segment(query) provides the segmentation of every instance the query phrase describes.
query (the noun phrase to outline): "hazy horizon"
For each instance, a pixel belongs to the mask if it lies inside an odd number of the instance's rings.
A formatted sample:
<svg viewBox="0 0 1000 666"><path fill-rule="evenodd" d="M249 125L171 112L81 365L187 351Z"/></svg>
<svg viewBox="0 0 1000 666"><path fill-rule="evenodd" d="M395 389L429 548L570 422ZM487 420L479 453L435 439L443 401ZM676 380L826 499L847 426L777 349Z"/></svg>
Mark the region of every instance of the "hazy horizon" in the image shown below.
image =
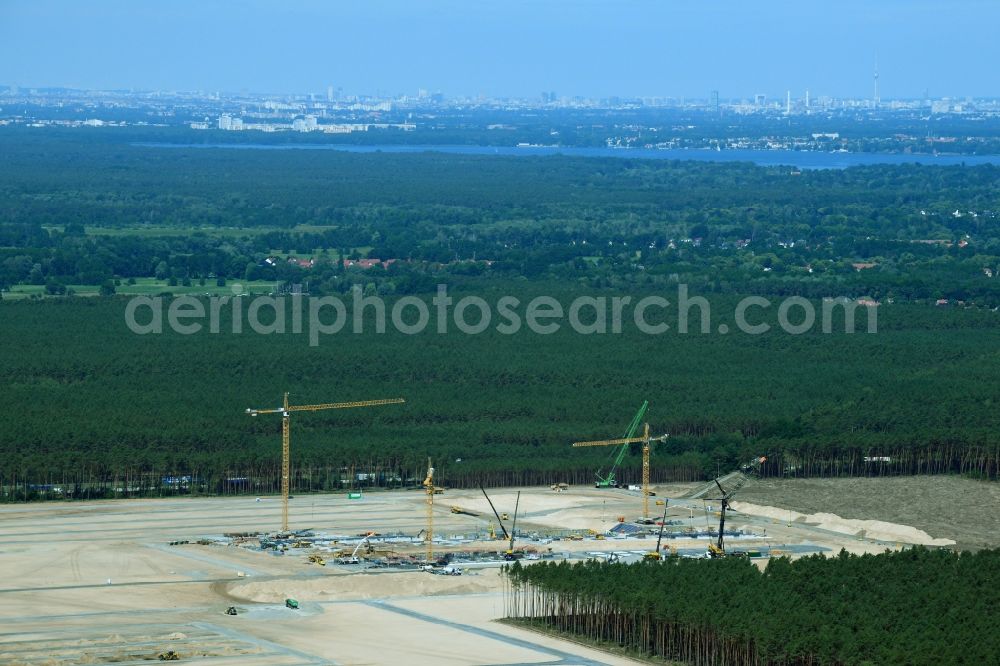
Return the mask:
<svg viewBox="0 0 1000 666"><path fill-rule="evenodd" d="M536 97L543 91L580 97L641 96L706 98L713 89L724 99L749 97L760 92L775 100L791 90L793 96L872 97L877 53L882 98L999 96L992 64L1000 60L1000 46L991 34L1000 22L1000 4L977 0L943 3L923 0L890 0L873 7L861 0L847 0L834 7L816 2L768 1L751 5L727 0L706 7L690 2L668 4L643 0L530 3L525 1L461 3L456 0L422 3L381 0L354 7L307 0L279 8L259 0L209 4L185 0L139 4L120 0L77 3L64 0L4 0L0 5L0 83L30 88L166 90L324 94L330 85L348 94L415 94L419 88L449 96Z"/></svg>

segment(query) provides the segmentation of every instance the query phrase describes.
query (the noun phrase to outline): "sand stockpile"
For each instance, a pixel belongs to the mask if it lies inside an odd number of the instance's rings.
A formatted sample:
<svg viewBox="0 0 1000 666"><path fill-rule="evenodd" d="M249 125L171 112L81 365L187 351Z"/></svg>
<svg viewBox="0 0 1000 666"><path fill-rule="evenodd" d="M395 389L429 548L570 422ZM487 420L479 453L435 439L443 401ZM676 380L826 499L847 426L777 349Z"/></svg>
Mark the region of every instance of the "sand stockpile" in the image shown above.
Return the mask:
<svg viewBox="0 0 1000 666"><path fill-rule="evenodd" d="M433 575L427 572L416 572L381 574L359 574L337 575L315 578L238 582L227 586L227 594L231 597L243 601L263 603L281 603L290 596L300 601L325 601L371 599L398 595L404 589L407 595L422 596L454 595L493 592L502 590L502 581L498 570L492 569L470 575L454 576Z"/></svg>
<svg viewBox="0 0 1000 666"><path fill-rule="evenodd" d="M750 515L769 518L781 521L789 521L809 524L828 531L884 541L892 541L910 544L930 546L951 546L957 543L950 539L934 538L925 532L914 527L882 521L846 519L831 513L804 514L779 508L742 502L732 502L731 507L736 511Z"/></svg>

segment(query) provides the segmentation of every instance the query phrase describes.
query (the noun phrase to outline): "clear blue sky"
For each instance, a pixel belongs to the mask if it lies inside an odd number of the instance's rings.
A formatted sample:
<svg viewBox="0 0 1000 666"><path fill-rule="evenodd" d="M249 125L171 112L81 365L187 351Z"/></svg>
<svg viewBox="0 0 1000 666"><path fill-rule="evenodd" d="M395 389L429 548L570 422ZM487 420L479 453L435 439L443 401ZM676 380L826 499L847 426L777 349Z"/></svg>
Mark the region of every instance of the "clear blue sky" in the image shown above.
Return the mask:
<svg viewBox="0 0 1000 666"><path fill-rule="evenodd" d="M878 53L883 97L950 96L1000 96L1000 0L359 0L355 2L295 0L0 0L0 84L109 88L291 92L324 92L331 83L349 93L441 91L446 94L531 95L550 90L562 95L644 95L704 97L717 88L722 97L782 96L787 88L800 97L808 86L813 95L870 96L874 61Z"/></svg>

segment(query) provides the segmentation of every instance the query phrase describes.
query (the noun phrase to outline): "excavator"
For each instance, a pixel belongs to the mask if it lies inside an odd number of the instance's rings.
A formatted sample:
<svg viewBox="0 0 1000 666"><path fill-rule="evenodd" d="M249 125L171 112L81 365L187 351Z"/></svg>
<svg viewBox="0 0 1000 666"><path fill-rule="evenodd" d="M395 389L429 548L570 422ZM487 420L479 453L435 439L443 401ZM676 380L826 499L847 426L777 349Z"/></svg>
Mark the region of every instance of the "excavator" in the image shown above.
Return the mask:
<svg viewBox="0 0 1000 666"><path fill-rule="evenodd" d="M715 482L720 492L720 498L709 498L720 503L720 519L717 543L708 543L708 557L713 558L718 558L730 556L743 556L743 553L726 553L724 539L724 528L727 511L732 497L749 481L751 477L759 473L761 467L767 458L762 456L754 459L741 467L733 484L727 492L717 478Z"/></svg>

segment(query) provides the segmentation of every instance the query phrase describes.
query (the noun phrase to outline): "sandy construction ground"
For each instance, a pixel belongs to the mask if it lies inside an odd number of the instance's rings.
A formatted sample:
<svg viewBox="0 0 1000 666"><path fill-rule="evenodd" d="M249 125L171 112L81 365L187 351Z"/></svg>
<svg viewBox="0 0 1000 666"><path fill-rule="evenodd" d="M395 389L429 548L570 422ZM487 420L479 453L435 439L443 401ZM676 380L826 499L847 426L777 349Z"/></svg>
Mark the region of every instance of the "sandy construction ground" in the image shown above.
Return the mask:
<svg viewBox="0 0 1000 666"><path fill-rule="evenodd" d="M973 480L955 476L908 476L881 478L808 479L767 479L749 484L740 492L739 500L782 507L805 514L831 512L847 519L875 519L908 525L924 531L933 537L955 540L959 549L1000 548L1000 484Z"/></svg>
<svg viewBox="0 0 1000 666"><path fill-rule="evenodd" d="M496 566L467 567L462 576L436 576L421 571L309 565L304 550L277 557L265 552L228 545L169 545L170 541L217 537L228 532L273 531L279 525L280 507L278 499L247 497L5 505L0 515L0 664L141 664L173 649L186 663L239 665L348 664L626 664L628 660L493 621L503 616L503 580ZM737 542L751 548L768 547L789 552L875 551L941 536L897 525L859 526L827 516L785 516L786 511L758 504L733 513L729 524L758 534ZM417 492L367 493L362 500L349 500L343 495L301 496L292 500L291 526L357 536L369 530L415 535L424 525L424 496ZM604 530L616 524L618 516L634 519L642 508L637 492L572 488L564 494L534 487L522 491L517 525L527 533L574 529ZM495 518L479 491L449 491L435 499L435 533L443 538L485 530ZM520 542L545 555L568 553L576 559L613 551L634 556L655 547L653 539L559 541ZM669 500L669 517L687 528L703 528L718 521L703 501ZM453 542L436 546L435 551L502 550L505 544ZM490 494L498 510L513 515L516 492L504 489ZM668 541L680 551L703 552L708 539L675 538ZM681 496L690 486L676 485L657 488L658 498ZM287 596L301 601L298 611L283 607ZM451 513L452 505L482 514L478 516ZM224 614L228 606L238 607L237 617Z"/></svg>

